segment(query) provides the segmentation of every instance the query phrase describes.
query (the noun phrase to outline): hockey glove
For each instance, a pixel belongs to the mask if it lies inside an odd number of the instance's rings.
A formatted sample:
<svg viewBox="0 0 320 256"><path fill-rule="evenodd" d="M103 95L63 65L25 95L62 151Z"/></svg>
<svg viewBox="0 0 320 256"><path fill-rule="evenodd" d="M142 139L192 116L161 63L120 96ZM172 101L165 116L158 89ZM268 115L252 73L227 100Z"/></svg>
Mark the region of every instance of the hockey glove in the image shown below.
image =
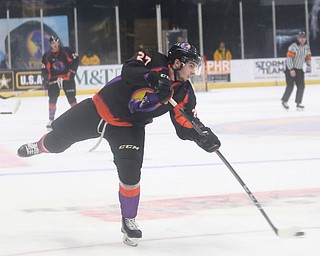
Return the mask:
<svg viewBox="0 0 320 256"><path fill-rule="evenodd" d="M147 79L151 86L155 89L155 93L157 96L160 102L166 104L172 96L173 92L173 91L170 80L168 74L167 76L168 70L166 69L162 69L161 71L157 72L152 71L148 74Z"/></svg>
<svg viewBox="0 0 320 256"><path fill-rule="evenodd" d="M50 85L50 82L47 80L43 80L43 86L45 90L48 90Z"/></svg>
<svg viewBox="0 0 320 256"><path fill-rule="evenodd" d="M197 134L193 139L199 147L200 147L209 153L214 152L220 148L221 144L221 143L216 135L212 132L210 128L206 127L198 127L202 130L203 134L204 135Z"/></svg>

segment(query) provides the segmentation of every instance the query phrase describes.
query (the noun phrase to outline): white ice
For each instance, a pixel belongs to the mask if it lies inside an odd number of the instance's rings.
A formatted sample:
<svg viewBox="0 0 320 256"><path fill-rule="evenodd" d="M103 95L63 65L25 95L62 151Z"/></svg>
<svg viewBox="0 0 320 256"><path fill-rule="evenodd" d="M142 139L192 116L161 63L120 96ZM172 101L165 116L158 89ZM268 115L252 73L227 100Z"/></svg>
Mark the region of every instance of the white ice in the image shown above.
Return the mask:
<svg viewBox="0 0 320 256"><path fill-rule="evenodd" d="M120 214L118 202L118 178L109 147L105 141L93 152L88 152L98 140L90 140L76 144L62 154L44 154L24 159L17 156L16 151L20 145L38 140L46 131L47 115L47 97L22 98L18 111L11 115L0 115L0 256L36 255L43 256L66 256L135 255L144 256L164 255L275 256L318 256L320 251L320 85L306 86L304 98L305 112L296 111L294 102L295 90L291 98L289 111L283 110L279 102L285 87L240 88L236 89L218 89L205 93L197 93L198 101L197 109L198 117L218 135L222 143L220 150L256 197L272 222L279 229L299 226L305 233L304 237L284 239L276 236L260 212L228 169L215 154L206 153L192 142L179 140L167 115L157 118L147 129L145 155L141 184L141 202L137 219L143 235L138 247L134 248L123 244L120 229ZM65 96L60 96L58 103L58 116L69 107ZM78 95L79 101L92 95Z"/></svg>

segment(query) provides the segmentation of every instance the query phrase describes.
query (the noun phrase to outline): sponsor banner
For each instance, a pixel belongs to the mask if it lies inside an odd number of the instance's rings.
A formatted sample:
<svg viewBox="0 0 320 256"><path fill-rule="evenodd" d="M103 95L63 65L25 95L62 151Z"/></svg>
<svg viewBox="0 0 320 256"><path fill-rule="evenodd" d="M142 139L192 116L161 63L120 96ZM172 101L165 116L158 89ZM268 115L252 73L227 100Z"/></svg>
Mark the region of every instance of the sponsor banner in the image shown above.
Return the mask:
<svg viewBox="0 0 320 256"><path fill-rule="evenodd" d="M207 74L208 82L226 82L230 81L231 65L231 64L230 60L222 60L220 61L207 61L206 64L206 69Z"/></svg>
<svg viewBox="0 0 320 256"><path fill-rule="evenodd" d="M230 74L231 70L231 64L229 60L223 60L221 61L207 61L206 65L207 67L207 74L210 75L225 75Z"/></svg>
<svg viewBox="0 0 320 256"><path fill-rule="evenodd" d="M29 89L38 88L41 86L42 86L42 81L41 70L34 70L32 71L15 71L15 81L16 81L15 85L16 89L21 90Z"/></svg>
<svg viewBox="0 0 320 256"><path fill-rule="evenodd" d="M10 70L0 70L0 91L13 91L15 89L14 86L14 72Z"/></svg>
<svg viewBox="0 0 320 256"><path fill-rule="evenodd" d="M281 58L276 59L263 59L253 60L253 71L254 79L261 80L266 80L273 79L271 80L279 79L283 79L284 75L284 72L286 68L286 62L285 58Z"/></svg>
<svg viewBox="0 0 320 256"><path fill-rule="evenodd" d="M76 85L78 90L85 89L99 89L112 79L121 74L122 65L103 65L99 66L79 66L75 79ZM36 89L42 87L42 81L41 70L0 70L0 90L4 91Z"/></svg>
<svg viewBox="0 0 320 256"><path fill-rule="evenodd" d="M251 83L276 82L285 82L285 77L284 73L285 67L285 58L278 58L276 59L252 59L242 60L220 61L207 61L207 74L208 82L215 83L220 82L243 83ZM98 90L114 78L120 75L122 66L120 63L115 65L83 66L79 66L75 79L78 90L85 90L90 89ZM41 70L0 70L0 91L27 90L40 88L42 84ZM306 81L320 80L320 57L312 57L312 72L304 74Z"/></svg>
<svg viewBox="0 0 320 256"><path fill-rule="evenodd" d="M316 79L320 79L320 57L312 57L311 62L311 71L310 73L306 73L305 76L306 76L306 80L311 79L309 80Z"/></svg>
<svg viewBox="0 0 320 256"><path fill-rule="evenodd" d="M33 17L31 18L14 18L10 17L10 19L4 18L0 18L0 56L4 56L8 51L7 47L10 33L11 55L11 67L14 69L26 70L35 69L39 69L41 66L41 61L43 53L42 50L42 35L44 39L44 50L46 51L50 49L50 44L48 40L51 35L58 36L60 39L61 46L69 46L68 16L64 15L64 16ZM41 32L41 27L43 27L43 35Z"/></svg>
<svg viewBox="0 0 320 256"><path fill-rule="evenodd" d="M93 89L98 88L98 89L105 85L105 84L117 76L121 75L121 71L122 65L118 64L120 65L110 65L88 66L79 66L76 77L75 82L76 80L77 89Z"/></svg>
<svg viewBox="0 0 320 256"><path fill-rule="evenodd" d="M274 82L276 83L285 81L285 76L284 72L286 67L286 58L272 58L268 59L257 59L235 60L231 60L231 82L233 83L270 82ZM312 57L311 61L312 71L309 73L305 73L305 77L306 81L311 80L316 80L320 79L320 57Z"/></svg>

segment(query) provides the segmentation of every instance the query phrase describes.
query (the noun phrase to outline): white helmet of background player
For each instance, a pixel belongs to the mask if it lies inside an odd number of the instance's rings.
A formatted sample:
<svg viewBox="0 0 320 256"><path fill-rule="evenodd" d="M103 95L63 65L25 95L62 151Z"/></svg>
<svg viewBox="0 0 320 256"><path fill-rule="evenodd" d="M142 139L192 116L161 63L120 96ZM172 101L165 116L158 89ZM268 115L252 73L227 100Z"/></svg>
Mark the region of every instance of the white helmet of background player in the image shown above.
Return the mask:
<svg viewBox="0 0 320 256"><path fill-rule="evenodd" d="M60 39L58 37L54 36L50 36L49 41L50 44L55 43L60 43Z"/></svg>

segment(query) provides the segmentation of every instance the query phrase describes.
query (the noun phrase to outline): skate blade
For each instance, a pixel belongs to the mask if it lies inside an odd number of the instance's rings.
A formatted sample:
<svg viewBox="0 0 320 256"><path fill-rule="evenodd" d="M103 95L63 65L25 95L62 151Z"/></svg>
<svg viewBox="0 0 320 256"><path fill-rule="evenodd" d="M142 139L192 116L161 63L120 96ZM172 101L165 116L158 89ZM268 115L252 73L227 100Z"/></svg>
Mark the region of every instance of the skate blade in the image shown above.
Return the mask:
<svg viewBox="0 0 320 256"><path fill-rule="evenodd" d="M123 237L123 242L128 245L134 247L138 246L138 242L139 238L131 238L126 235L128 234L124 234Z"/></svg>

